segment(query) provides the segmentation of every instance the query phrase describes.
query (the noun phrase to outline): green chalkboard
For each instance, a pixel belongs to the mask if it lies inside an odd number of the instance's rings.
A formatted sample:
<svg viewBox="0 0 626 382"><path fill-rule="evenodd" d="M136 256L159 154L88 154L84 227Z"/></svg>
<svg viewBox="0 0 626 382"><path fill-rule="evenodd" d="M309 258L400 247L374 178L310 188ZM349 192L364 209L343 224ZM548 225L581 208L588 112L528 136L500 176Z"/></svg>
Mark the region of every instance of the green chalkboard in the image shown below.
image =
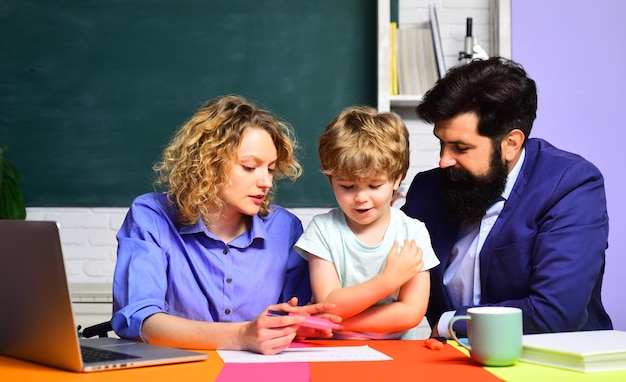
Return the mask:
<svg viewBox="0 0 626 382"><path fill-rule="evenodd" d="M356 104L376 105L376 1L372 0L79 0L3 0L0 9L0 146L9 145L7 156L20 171L27 206L107 207L128 206L136 195L153 190L151 167L175 130L204 102L218 95L239 94L270 110L294 126L301 146L298 155L305 174L295 183L279 183L277 202L288 207L328 207L336 204L324 177L320 174L316 148L318 138L326 124L345 107Z"/></svg>

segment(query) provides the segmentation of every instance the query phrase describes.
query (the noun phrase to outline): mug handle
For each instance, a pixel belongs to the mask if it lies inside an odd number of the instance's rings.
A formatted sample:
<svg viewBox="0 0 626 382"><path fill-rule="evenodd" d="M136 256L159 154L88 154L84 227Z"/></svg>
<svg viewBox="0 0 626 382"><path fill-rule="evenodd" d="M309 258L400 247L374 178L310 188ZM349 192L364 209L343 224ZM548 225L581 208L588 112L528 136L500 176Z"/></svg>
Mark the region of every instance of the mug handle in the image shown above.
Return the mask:
<svg viewBox="0 0 626 382"><path fill-rule="evenodd" d="M463 315L459 316L455 316L449 321L448 328L449 334L451 338L455 340L458 344L471 351L471 345L465 343L459 340L459 339L453 329L453 326L455 322L462 320L471 320L471 317L468 315Z"/></svg>

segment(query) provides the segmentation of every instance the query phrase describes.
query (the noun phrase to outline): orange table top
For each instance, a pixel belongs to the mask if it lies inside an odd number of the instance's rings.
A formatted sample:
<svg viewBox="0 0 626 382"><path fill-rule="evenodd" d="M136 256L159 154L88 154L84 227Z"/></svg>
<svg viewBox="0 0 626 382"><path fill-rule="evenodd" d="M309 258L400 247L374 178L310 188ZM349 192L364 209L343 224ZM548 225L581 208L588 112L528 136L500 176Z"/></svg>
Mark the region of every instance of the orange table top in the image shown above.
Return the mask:
<svg viewBox="0 0 626 382"><path fill-rule="evenodd" d="M394 360L386 361L327 362L295 363L231 364L224 364L216 351L205 351L209 356L208 360L181 364L89 373L75 373L56 369L7 357L0 356L0 379L4 381L109 381L113 378L116 382L131 381L170 381L175 380L231 382L248 381L288 382L311 381L374 381L378 382L388 380L394 382L424 380L502 381L559 379L570 381L591 381L626 380L626 371L599 373L580 373L518 362L515 366L500 368L487 368L474 363L463 349L450 343L441 350L432 350L426 347L423 340L345 341L316 340L307 342L305 346L356 346L365 344L390 356Z"/></svg>

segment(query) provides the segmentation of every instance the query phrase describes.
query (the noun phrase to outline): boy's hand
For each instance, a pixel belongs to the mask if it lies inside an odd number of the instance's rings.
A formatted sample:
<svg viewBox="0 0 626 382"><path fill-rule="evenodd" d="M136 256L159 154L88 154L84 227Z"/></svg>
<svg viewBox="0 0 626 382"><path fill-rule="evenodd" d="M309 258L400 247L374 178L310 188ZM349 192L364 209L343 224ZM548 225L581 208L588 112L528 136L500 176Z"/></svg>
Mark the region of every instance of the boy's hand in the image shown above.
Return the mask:
<svg viewBox="0 0 626 382"><path fill-rule="evenodd" d="M387 257L385 267L382 272L386 276L402 285L420 272L424 265L422 260L423 254L421 249L414 240L409 241L405 240L403 245L400 251L398 251L398 243L395 242L390 251Z"/></svg>

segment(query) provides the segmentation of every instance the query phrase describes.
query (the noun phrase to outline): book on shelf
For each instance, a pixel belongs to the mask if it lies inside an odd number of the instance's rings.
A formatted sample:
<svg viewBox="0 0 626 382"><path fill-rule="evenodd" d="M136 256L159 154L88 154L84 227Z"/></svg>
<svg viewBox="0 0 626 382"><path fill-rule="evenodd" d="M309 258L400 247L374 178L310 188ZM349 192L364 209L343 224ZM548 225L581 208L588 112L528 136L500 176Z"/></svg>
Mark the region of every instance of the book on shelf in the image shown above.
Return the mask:
<svg viewBox="0 0 626 382"><path fill-rule="evenodd" d="M442 44L436 6L433 4L429 4L429 16L433 42L438 74L438 79L444 77L447 70L444 57Z"/></svg>
<svg viewBox="0 0 626 382"><path fill-rule="evenodd" d="M426 91L432 87L439 77L437 70L437 65L434 53L434 46L429 24L424 26L408 28L401 28L397 30L398 50L398 80L399 86L398 90L400 95L423 95Z"/></svg>
<svg viewBox="0 0 626 382"><path fill-rule="evenodd" d="M423 53L422 57L423 73L424 79L422 91L420 94L424 94L428 90L435 84L439 77L435 55L435 51L430 24L428 27L423 29L422 38L422 49Z"/></svg>
<svg viewBox="0 0 626 382"><path fill-rule="evenodd" d="M414 95L421 94L421 77L419 71L419 57L418 44L421 44L421 38L419 35L419 30L402 28L397 31L398 43L398 86L399 94L406 95Z"/></svg>
<svg viewBox="0 0 626 382"><path fill-rule="evenodd" d="M397 32L398 34L397 22L393 21L394 22L390 22L390 85L390 94L395 95L399 94L398 67L398 43Z"/></svg>
<svg viewBox="0 0 626 382"><path fill-rule="evenodd" d="M526 362L539 364L582 372L596 372L626 369L626 332L614 330L598 330L594 331L563 332L559 333L530 334L523 336L523 351L520 360Z"/></svg>

